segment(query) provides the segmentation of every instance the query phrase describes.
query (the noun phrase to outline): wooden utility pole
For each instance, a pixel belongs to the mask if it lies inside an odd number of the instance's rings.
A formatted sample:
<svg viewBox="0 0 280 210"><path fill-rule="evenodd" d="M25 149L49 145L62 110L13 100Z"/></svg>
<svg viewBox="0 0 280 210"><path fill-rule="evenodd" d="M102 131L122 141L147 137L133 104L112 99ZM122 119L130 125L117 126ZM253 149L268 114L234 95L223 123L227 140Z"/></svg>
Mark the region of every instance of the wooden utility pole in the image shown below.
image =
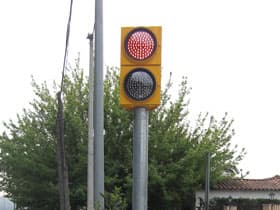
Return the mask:
<svg viewBox="0 0 280 210"><path fill-rule="evenodd" d="M206 158L206 167L205 182L205 210L209 210L209 199L210 183L210 161L211 155L208 151Z"/></svg>
<svg viewBox="0 0 280 210"><path fill-rule="evenodd" d="M59 194L60 206L60 210L71 210L69 192L68 170L67 162L66 159L64 137L64 123L63 108L63 104L61 98L61 92L57 92L58 107L56 123L57 146L57 156L59 183Z"/></svg>

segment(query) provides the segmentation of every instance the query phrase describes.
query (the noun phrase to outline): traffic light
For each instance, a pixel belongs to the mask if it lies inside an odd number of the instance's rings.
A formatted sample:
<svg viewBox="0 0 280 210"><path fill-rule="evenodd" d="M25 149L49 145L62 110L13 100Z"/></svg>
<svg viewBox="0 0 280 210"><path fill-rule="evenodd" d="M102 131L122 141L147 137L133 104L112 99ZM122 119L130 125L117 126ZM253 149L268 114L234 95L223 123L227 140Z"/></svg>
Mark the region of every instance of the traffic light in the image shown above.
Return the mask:
<svg viewBox="0 0 280 210"><path fill-rule="evenodd" d="M152 26L150 27L123 27L121 30L121 61L120 84L120 105L129 110L139 107L144 107L150 110L155 108L160 105L161 77L161 27L157 26Z"/></svg>

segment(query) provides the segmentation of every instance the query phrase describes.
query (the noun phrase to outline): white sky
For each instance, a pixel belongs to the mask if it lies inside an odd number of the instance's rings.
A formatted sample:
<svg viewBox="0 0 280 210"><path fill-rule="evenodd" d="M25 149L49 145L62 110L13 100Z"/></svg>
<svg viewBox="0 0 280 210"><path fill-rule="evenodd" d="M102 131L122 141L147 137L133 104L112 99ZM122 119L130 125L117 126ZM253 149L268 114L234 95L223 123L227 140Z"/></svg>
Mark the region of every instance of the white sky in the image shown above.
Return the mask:
<svg viewBox="0 0 280 210"><path fill-rule="evenodd" d="M120 26L163 25L163 52L162 72L164 81L172 71L175 84L184 75L188 77L189 84L192 88L190 110L193 116L197 116L199 112L207 112L220 118L226 111L235 121L234 126L236 134L232 141L240 147L245 147L248 153L245 159L240 165L245 171L250 170L249 178L261 178L270 177L280 173L279 163L280 117L279 80L280 60L280 0L201 0L191 1L175 0L171 1L155 0L104 0L104 65L119 66L120 40ZM11 0L7 1L1 0L0 5L0 57L1 63L0 92L1 98L0 121L15 119L16 113L20 113L24 107L28 107L28 103L33 97L31 85L31 74L38 81L47 81L51 84L54 79L60 82L64 52L66 27L69 12L70 0L25 0ZM80 51L83 68L88 72L88 45L87 34L92 31L94 19L94 0L74 0L69 53L69 62L73 63L74 59Z"/></svg>

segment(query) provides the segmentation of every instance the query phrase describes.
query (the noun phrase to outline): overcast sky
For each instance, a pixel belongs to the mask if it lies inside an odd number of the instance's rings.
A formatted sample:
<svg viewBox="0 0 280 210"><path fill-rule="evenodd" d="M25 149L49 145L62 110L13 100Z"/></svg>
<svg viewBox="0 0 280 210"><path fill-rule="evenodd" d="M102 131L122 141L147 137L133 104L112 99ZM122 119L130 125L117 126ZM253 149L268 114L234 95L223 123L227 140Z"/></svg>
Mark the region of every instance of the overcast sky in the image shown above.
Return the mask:
<svg viewBox="0 0 280 210"><path fill-rule="evenodd" d="M163 82L171 71L175 85L183 75L188 77L189 84L192 88L190 109L193 119L201 112L208 112L220 119L226 111L235 121L233 126L237 132L233 139L233 144L238 144L240 148L245 147L248 153L245 159L241 162L240 167L251 172L248 178L265 178L280 174L279 164L280 160L279 150L280 142L280 101L279 96L280 84L279 80L280 60L280 0L196 0L191 1L175 0L171 1L155 0L104 0L104 65L119 66L120 52L120 26L136 26L159 25L163 26L162 55L162 66ZM0 52L1 66L0 89L1 100L0 121L15 119L16 113L21 113L23 108L28 108L28 102L32 100L31 75L38 81L47 81L50 85L54 79L60 82L64 52L66 27L69 12L70 0L11 0L7 1L1 0L0 5ZM68 62L72 63L80 52L82 65L87 73L88 69L88 45L87 34L92 32L94 20L94 0L74 0L73 9Z"/></svg>

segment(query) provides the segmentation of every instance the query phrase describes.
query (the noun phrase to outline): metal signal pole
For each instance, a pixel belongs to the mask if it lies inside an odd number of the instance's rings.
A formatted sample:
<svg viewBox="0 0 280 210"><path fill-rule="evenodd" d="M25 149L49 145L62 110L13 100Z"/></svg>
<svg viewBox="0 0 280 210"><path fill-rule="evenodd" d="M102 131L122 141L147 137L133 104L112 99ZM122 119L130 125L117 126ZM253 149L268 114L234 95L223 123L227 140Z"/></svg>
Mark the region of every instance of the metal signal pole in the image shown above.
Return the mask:
<svg viewBox="0 0 280 210"><path fill-rule="evenodd" d="M147 193L148 181L148 121L149 113L147 109L142 107L140 108L135 108L134 113L134 120L133 143L133 199L132 203L133 207L132 210L147 210L147 199L148 191Z"/></svg>
<svg viewBox="0 0 280 210"><path fill-rule="evenodd" d="M103 0L95 0L95 60L94 83L94 204L102 210L104 209L104 148L104 99L103 76Z"/></svg>
<svg viewBox="0 0 280 210"><path fill-rule="evenodd" d="M89 82L88 80L89 85L88 106L88 164L87 191L87 209L90 210L94 210L94 140L93 119L93 99L94 81L93 73L94 75L93 58L93 34L89 34L87 38L90 40L89 49Z"/></svg>

